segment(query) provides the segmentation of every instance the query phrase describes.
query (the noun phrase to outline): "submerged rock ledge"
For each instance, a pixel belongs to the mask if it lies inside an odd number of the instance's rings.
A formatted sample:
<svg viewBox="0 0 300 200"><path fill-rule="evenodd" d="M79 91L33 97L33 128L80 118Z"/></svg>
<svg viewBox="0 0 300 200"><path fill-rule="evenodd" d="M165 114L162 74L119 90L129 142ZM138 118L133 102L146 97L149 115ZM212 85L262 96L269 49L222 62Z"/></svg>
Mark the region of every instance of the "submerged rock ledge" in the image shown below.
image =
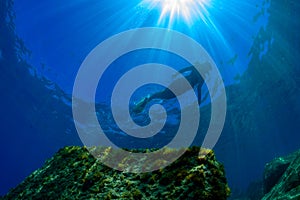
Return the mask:
<svg viewBox="0 0 300 200"><path fill-rule="evenodd" d="M300 200L300 150L297 151L286 156L276 158L272 161L267 164L265 168L264 175L264 190L265 196L261 199L266 200L274 200L272 199L281 200Z"/></svg>
<svg viewBox="0 0 300 200"><path fill-rule="evenodd" d="M112 169L98 162L88 151L85 147L70 146L60 149L52 158L46 161L43 167L35 171L20 184L6 195L3 199L181 199L220 200L227 199L230 193L225 176L223 165L218 162L215 157L213 151L196 147L188 148L186 152L177 160L173 163L165 168L153 172L134 174L136 173L127 173ZM166 155L178 150L172 149L166 149ZM206 156L199 156L200 151L205 152Z"/></svg>

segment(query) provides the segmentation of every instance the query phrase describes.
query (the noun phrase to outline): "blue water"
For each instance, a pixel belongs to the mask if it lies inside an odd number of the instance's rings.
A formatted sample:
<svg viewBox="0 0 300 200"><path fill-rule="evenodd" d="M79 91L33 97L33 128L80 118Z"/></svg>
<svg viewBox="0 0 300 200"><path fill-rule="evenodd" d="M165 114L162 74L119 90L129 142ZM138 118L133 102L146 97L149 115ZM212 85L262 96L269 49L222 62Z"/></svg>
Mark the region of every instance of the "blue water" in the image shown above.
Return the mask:
<svg viewBox="0 0 300 200"><path fill-rule="evenodd" d="M0 120L1 130L0 154L1 158L0 173L0 194L5 194L10 188L14 187L33 171L39 167L60 148L67 145L82 145L74 126L71 108L71 94L77 72L81 64L90 51L101 42L113 35L129 29L144 27L156 27L169 28L190 36L204 47L216 64L226 85L228 110L225 126L220 139L214 149L219 160L224 164L230 186L234 191L243 190L253 181L261 180L264 164L276 156L284 155L300 148L299 122L300 118L299 64L297 59L300 55L299 44L299 3L295 1L286 2L262 0L229 1L211 0L207 9L209 21L204 21L199 17L194 17L191 24L186 23L181 17L176 18L172 24L158 23L161 11L158 7L152 9L140 0L124 1L92 0L88 1L74 0L15 1L3 0L1 4L0 48L1 114ZM140 147L137 142L142 146L161 147L173 137L178 127L178 105L174 102L165 105L168 111L168 124L161 134L148 141L137 141L130 139L116 126L109 110L110 95L114 84L123 73L140 64L155 62L168 65L178 70L189 65L187 61L169 53L152 50L144 50L129 53L118 59L109 68L100 84L106 86L97 90L96 100L99 120L109 136L115 139L116 144L126 147ZM144 114L141 118L135 117L136 123L147 124L150 120ZM149 90L145 87L136 93L133 100L147 94ZM194 143L199 145L202 140L202 132L207 125L205 118L204 125ZM154 85L149 92L160 89Z"/></svg>

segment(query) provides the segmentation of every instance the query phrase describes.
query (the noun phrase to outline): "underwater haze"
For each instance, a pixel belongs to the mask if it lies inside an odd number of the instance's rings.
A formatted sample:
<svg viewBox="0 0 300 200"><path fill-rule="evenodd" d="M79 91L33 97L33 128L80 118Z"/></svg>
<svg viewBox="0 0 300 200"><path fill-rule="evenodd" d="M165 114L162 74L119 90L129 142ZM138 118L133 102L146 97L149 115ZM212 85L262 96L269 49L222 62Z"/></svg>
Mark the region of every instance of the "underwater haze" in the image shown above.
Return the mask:
<svg viewBox="0 0 300 200"><path fill-rule="evenodd" d="M224 82L227 100L227 110L225 123L220 137L213 149L218 160L224 164L227 180L233 194L245 191L251 183L262 179L265 164L275 157L286 155L300 148L300 66L299 62L300 52L300 2L295 0L286 1L278 0L202 0L197 6L191 3L186 5L167 0L168 5L162 0L117 0L113 1L103 0L46 0L40 1L0 0L0 89L1 93L0 108L1 113L0 120L1 129L0 154L1 158L0 171L0 195L3 195L22 181L62 147L72 145L83 146L74 124L72 112L72 92L77 73L86 56L99 44L114 35L131 29L147 27L165 28L180 32L193 39L204 47L216 65ZM192 65L187 60L172 53L155 49L140 49L121 56L110 65L99 82L95 98L98 121L110 140L119 147L128 148L160 148L169 143L174 137L180 122L178 115L180 107L176 100L161 103L167 110L166 124L160 133L148 139L137 139L130 136L120 129L114 119L110 108L112 92L118 80L126 73L138 65L149 63L160 63L179 70ZM200 109L200 127L192 145L201 145L210 120L210 104L213 100L208 98ZM158 84L150 84L139 88L132 97L130 106L144 97L162 89ZM140 125L147 125L150 121L147 111L139 114L131 113L133 120ZM163 73L156 69L156 76L163 79ZM203 96L207 95L207 87L203 86L202 91ZM151 41L153 37L142 39Z"/></svg>

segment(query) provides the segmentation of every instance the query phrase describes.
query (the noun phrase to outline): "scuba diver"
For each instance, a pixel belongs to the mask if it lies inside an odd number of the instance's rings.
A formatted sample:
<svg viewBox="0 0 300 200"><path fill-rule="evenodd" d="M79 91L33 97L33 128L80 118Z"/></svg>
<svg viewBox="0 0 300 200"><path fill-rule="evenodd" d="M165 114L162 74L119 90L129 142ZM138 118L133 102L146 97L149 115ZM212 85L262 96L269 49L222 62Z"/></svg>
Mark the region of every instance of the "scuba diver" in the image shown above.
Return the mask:
<svg viewBox="0 0 300 200"><path fill-rule="evenodd" d="M175 79L169 86L168 88L172 87L172 85L177 86L183 85L183 81L188 81L192 88L197 89L198 106L199 105L201 104L201 89L204 83L204 80L197 70L194 66L190 66L180 70L175 74L174 73L173 78L175 78L180 74L184 75L183 76L183 77ZM167 89L165 89L161 91L145 97L140 101L134 105L133 112L137 113L141 113L149 102L155 99L163 100L167 100L172 99L176 97L174 93L170 90L166 88ZM211 68L210 63L206 62L207 63L200 64L196 63L195 66L196 66L203 69L200 70L203 71L206 75ZM179 91L180 95L188 91L180 90L179 88L178 92ZM204 97L203 101L205 101L208 96L208 94ZM185 79L187 80L182 80Z"/></svg>

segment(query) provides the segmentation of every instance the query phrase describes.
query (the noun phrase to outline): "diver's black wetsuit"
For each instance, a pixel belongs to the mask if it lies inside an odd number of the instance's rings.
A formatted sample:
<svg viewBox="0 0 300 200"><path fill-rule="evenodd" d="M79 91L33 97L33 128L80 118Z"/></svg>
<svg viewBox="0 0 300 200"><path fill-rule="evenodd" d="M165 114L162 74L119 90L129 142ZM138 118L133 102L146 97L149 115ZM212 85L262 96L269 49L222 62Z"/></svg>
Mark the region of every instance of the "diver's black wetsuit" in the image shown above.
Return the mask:
<svg viewBox="0 0 300 200"><path fill-rule="evenodd" d="M201 100L201 89L204 83L204 80L197 70L196 70L194 66L193 66L182 69L177 74L181 73L191 86L193 88L197 87L197 91L198 103L200 106ZM143 110L147 103L154 99L166 100L171 99L176 97L174 93L170 90L166 88L163 91L155 93L141 100L136 106L134 110L136 112L140 112ZM177 86L181 83L183 78L179 78L174 81L169 87L172 87L172 85ZM190 72L187 76L182 74L186 72ZM187 91L181 91L179 90L180 95ZM178 74L174 75L177 76L177 75Z"/></svg>
<svg viewBox="0 0 300 200"><path fill-rule="evenodd" d="M178 72L182 74L186 72L190 72L188 75L184 76L187 81L189 81L190 85L195 89L196 86L198 95L197 94L199 106L201 102L201 89L204 83L204 81L202 77L196 69L192 66L190 67L188 67L181 70ZM165 90L152 94L149 98L148 96L148 101L150 101L154 99L161 99L166 100L171 99L176 97L173 92L170 91L172 90L166 89ZM179 79L180 80L175 80L170 86L178 84L178 82L176 82L181 80ZM181 94L184 92L186 92L187 91L183 91Z"/></svg>

